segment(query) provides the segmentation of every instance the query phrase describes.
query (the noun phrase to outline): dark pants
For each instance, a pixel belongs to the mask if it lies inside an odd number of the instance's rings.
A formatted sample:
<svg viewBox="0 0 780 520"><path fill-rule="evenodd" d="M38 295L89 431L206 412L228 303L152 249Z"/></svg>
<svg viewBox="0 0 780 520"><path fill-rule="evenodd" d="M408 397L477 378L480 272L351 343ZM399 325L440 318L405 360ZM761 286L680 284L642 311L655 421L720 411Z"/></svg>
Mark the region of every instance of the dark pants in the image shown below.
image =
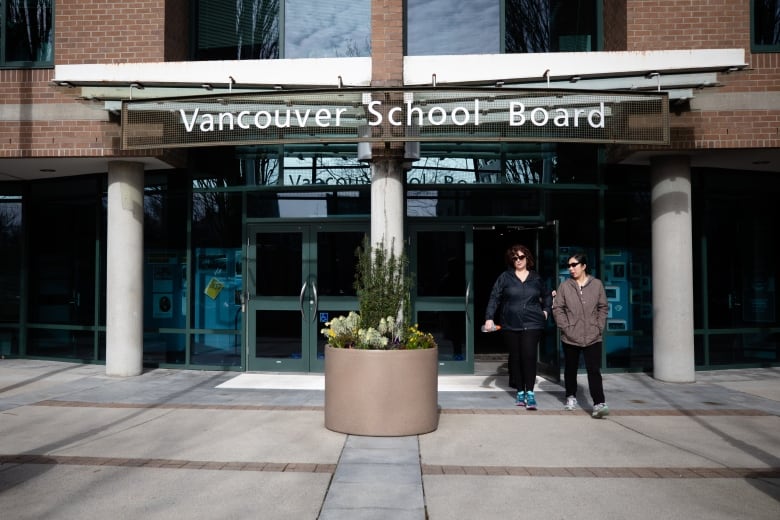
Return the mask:
<svg viewBox="0 0 780 520"><path fill-rule="evenodd" d="M505 345L508 352L508 361L510 386L514 387L519 391L533 391L536 378L538 344L542 334L542 330L534 330L516 331L507 330L503 331Z"/></svg>
<svg viewBox="0 0 780 520"><path fill-rule="evenodd" d="M575 346L562 342L565 360L565 368L564 372L566 396L576 396L577 388L577 374L578 370L580 353L582 353L584 358L590 393L594 405L605 402L601 372L600 372L602 349L602 342L595 343L586 347L581 347Z"/></svg>

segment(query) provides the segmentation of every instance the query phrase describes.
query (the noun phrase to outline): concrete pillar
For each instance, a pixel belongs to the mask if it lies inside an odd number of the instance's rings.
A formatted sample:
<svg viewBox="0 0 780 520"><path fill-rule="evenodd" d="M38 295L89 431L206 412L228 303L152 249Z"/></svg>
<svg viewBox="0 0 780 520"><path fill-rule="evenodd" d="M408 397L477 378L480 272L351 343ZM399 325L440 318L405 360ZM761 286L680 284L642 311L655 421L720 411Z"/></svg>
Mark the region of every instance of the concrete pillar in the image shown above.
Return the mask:
<svg viewBox="0 0 780 520"><path fill-rule="evenodd" d="M144 215L143 204L144 170L142 163L112 160L109 164L108 177L107 227L106 352L106 374L110 376L134 376L142 373L143 339L143 225Z"/></svg>
<svg viewBox="0 0 780 520"><path fill-rule="evenodd" d="M651 159L652 274L653 326L653 370L655 378L665 382L695 382L695 360L694 356L692 234L690 164L687 156L664 156Z"/></svg>
<svg viewBox="0 0 780 520"><path fill-rule="evenodd" d="M390 250L392 244L394 254L399 255L403 249L404 198L402 177L404 173L401 158L379 158L372 163L371 205L371 242L372 248L381 242L386 251Z"/></svg>

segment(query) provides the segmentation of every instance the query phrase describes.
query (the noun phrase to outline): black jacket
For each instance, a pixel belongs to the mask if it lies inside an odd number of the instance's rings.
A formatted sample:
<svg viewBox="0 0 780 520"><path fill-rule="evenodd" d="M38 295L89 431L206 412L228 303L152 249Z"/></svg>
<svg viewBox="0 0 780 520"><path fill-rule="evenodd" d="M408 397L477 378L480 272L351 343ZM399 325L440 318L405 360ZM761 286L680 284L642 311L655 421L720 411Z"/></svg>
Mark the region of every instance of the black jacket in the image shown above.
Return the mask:
<svg viewBox="0 0 780 520"><path fill-rule="evenodd" d="M546 287L540 275L535 271L530 271L525 282L521 282L514 273L514 269L508 269L497 278L490 295L485 314L485 320L493 320L500 324L503 329L512 330L544 329L546 320L544 310L550 317L552 302L551 291ZM501 318L495 320L494 316L500 304L501 308Z"/></svg>

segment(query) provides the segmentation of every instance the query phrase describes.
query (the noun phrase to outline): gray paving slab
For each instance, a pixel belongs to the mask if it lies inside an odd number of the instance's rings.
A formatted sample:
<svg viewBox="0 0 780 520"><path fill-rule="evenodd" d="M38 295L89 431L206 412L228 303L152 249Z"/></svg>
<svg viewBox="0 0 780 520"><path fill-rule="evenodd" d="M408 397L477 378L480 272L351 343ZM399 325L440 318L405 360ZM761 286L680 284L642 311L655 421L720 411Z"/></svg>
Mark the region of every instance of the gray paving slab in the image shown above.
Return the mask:
<svg viewBox="0 0 780 520"><path fill-rule="evenodd" d="M421 463L442 465L539 466L547 467L592 466L691 467L695 466L756 467L780 467L780 417L704 417L655 416L649 417L615 417L605 420L594 420L583 414L568 416L541 416L529 414L525 415L442 415L438 430L420 437Z"/></svg>
<svg viewBox="0 0 780 520"><path fill-rule="evenodd" d="M24 453L133 458L162 458L186 460L255 461L336 464L346 436L326 430L322 424L322 413L311 411L222 410L94 408L90 407L58 408L28 405L3 414L0 424L0 453Z"/></svg>
<svg viewBox="0 0 780 520"><path fill-rule="evenodd" d="M157 468L131 468L47 465L18 465L10 468L0 468L0 516L10 520L115 520L233 519L267 518L277 520L316 519L331 477L327 474L307 473L189 470Z"/></svg>
<svg viewBox="0 0 780 520"><path fill-rule="evenodd" d="M464 520L495 518L593 519L608 520L687 520L696 519L719 520L777 520L780 506L780 482L734 479L583 479L548 477L543 478L523 477L488 477L459 475L439 476L425 475L424 482L428 514L431 519Z"/></svg>
<svg viewBox="0 0 780 520"><path fill-rule="evenodd" d="M420 464L419 446L416 436L382 438L378 437L348 436L331 485L327 493L320 516L321 520L333 519L376 518L422 520L426 519Z"/></svg>

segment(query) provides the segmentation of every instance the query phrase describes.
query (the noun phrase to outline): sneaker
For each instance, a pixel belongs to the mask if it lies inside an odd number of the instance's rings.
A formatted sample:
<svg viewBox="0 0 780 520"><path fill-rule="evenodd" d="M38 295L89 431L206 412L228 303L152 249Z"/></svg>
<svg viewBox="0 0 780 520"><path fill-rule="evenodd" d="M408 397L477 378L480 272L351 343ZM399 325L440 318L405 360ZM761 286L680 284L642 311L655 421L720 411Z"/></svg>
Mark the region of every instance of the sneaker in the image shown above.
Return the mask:
<svg viewBox="0 0 780 520"><path fill-rule="evenodd" d="M577 407L577 402L576 397L572 396L568 396L565 403L564 410L568 411L572 411L576 409Z"/></svg>
<svg viewBox="0 0 780 520"><path fill-rule="evenodd" d="M535 410L537 409L537 405L533 391L530 391L526 392L526 399L525 403L527 411L528 410Z"/></svg>
<svg viewBox="0 0 780 520"><path fill-rule="evenodd" d="M519 391L518 393L517 391L516 404L517 406L521 406L522 407L526 406L525 399L525 392Z"/></svg>
<svg viewBox="0 0 780 520"><path fill-rule="evenodd" d="M604 403L600 403L595 405L594 405L592 413L592 418L602 418L609 415L609 410L608 406Z"/></svg>

